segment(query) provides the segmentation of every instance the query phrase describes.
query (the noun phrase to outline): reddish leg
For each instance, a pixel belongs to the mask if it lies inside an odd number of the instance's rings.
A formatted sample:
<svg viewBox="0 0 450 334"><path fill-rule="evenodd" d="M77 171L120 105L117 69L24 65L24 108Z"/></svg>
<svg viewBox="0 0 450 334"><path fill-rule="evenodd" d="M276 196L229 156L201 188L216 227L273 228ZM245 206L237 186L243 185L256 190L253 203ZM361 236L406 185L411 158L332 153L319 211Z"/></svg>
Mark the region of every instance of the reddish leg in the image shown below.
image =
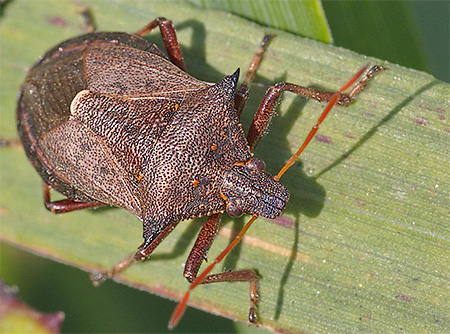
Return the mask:
<svg viewBox="0 0 450 334"><path fill-rule="evenodd" d="M202 228L187 260L185 266L184 275L191 284L197 277L197 274L203 261L206 260L206 256L218 231L221 215L222 214L215 214L210 216ZM257 287L257 282L258 278L255 272L249 269L243 269L245 270L231 271L206 276L199 284L207 284L221 282L239 282L247 281L250 285L250 296L251 304L249 314L249 320L252 324L256 322L256 306L258 298Z"/></svg>
<svg viewBox="0 0 450 334"><path fill-rule="evenodd" d="M184 275L189 282L192 282L197 276L200 267L203 262L207 258L207 254L218 231L221 218L222 215L220 214L215 214L209 217L203 226L191 251L186 262L184 271Z"/></svg>
<svg viewBox="0 0 450 334"><path fill-rule="evenodd" d="M274 180L278 181L281 177L295 162L310 142L318 130L319 126L327 116L329 112L338 101L343 92L351 86L362 74L367 68L368 64L357 73L343 86L341 87L339 91L332 96L328 104L320 116L316 123L311 129L305 140L297 152L289 159L276 176L274 176ZM374 65L368 72L364 77L352 90L349 96L353 97L361 91L366 85L367 80L371 78L374 74L376 72L380 70L385 70L382 66Z"/></svg>
<svg viewBox="0 0 450 334"><path fill-rule="evenodd" d="M257 317L256 308L258 301L258 277L254 270L248 269L244 269L242 270L234 271L230 271L222 273L209 275L202 280L200 284L205 284L221 282L249 282L250 286L250 301L251 303L248 316L249 322L254 325L257 321Z"/></svg>
<svg viewBox="0 0 450 334"><path fill-rule="evenodd" d="M81 14L84 22L84 26L87 31L91 33L95 32L95 24L94 19L89 7L85 7L82 11Z"/></svg>
<svg viewBox="0 0 450 334"><path fill-rule="evenodd" d="M105 204L97 202L80 202L69 199L61 200L52 202L50 198L50 188L47 184L43 183L43 187L44 193L43 191L44 203L45 207L50 211L56 214L64 213L79 210L104 206Z"/></svg>
<svg viewBox="0 0 450 334"><path fill-rule="evenodd" d="M269 88L255 115L247 136L247 140L251 149L254 150L259 141L264 134L270 122L272 117L275 113L275 109L281 96L284 91L289 91L305 97L312 98L320 102L324 101L326 102L330 102L335 93L331 92L323 91L301 86L294 84L281 82ZM340 105L346 105L352 102L355 96L367 85L367 82L377 71L385 69L382 67L375 64L368 72L360 82L356 84L349 94L339 93L336 103Z"/></svg>
<svg viewBox="0 0 450 334"><path fill-rule="evenodd" d="M143 261L149 257L155 249L164 239L167 235L171 233L178 223L172 223L165 228L155 239L150 241L146 240L144 242L138 249L138 250L134 255L124 259L115 265L114 267L107 271L91 276L91 278L94 282L94 285L99 285L103 281L114 276L115 274L120 272L128 267L134 263L139 261Z"/></svg>
<svg viewBox="0 0 450 334"><path fill-rule="evenodd" d="M246 102L248 98L248 93L250 84L253 80L256 74L257 69L270 42L274 35L265 35L260 45L260 48L254 56L251 62L244 78L243 82L240 86L235 95L235 109L239 119L241 115Z"/></svg>
<svg viewBox="0 0 450 334"><path fill-rule="evenodd" d="M184 71L186 71L186 67L184 61L178 41L176 36L176 32L173 26L171 21L165 18L161 17L154 20L141 29L134 34L137 36L142 37L146 35L154 29L154 28L159 27L160 29L162 38L170 60L177 66Z"/></svg>

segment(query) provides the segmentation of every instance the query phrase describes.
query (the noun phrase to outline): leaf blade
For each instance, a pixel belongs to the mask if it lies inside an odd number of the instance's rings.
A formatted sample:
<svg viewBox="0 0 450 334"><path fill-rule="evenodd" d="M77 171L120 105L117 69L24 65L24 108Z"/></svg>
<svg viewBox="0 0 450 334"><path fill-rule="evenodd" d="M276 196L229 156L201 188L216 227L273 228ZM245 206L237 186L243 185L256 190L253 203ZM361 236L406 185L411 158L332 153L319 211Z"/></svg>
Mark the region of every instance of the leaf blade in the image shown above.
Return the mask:
<svg viewBox="0 0 450 334"><path fill-rule="evenodd" d="M413 330L419 323L429 330L445 330L449 326L447 313L449 291L438 287L445 286L448 263L442 254L449 254L449 229L442 219L447 218L446 203L448 196L448 107L449 86L423 73L388 64L389 70L378 76L350 107L337 109L324 124L320 133L332 140L330 144L314 141L301 158L302 168L295 168L282 179L291 191L291 199L283 219L274 223L261 219L241 246L225 260L225 268L257 268L263 276L261 283L261 315L265 326L293 332L345 328L360 328L364 331L396 330L391 315L407 330ZM134 218L122 210L113 209L79 212L55 217L42 208L40 180L19 148L1 148L2 239L88 270L107 268L131 252L141 241L141 228ZM264 33L264 28L249 25L246 20L223 14L213 15L187 7L174 12L173 19L178 30L189 72L204 80L218 81L239 66L246 66ZM267 86L283 80L335 90L364 63L376 61L342 49L303 39L280 31L262 63L243 121L247 128ZM175 298L183 293L186 286L180 269L199 228L199 222L181 224L159 248L152 260L133 267L118 278L136 286ZM271 172L275 173L298 146L322 109L322 105L286 94L268 135L255 153L265 160ZM34 37L24 24L28 35L4 64L20 69L21 78L13 71L4 70L12 87L5 93L2 89L2 135L15 136L14 113L15 93L26 72L25 63L30 66L45 49L75 33L69 28L81 28L81 19L56 32L53 26L42 26ZM220 285L196 289L191 302L204 309L245 321L248 305L247 286L238 284L226 289ZM158 6L150 13L145 5L110 7L93 1L92 6L101 30L136 30L153 18L173 8L168 4ZM210 254L211 259L227 245L230 237L226 234L217 239ZM27 18L30 27L46 20L47 11ZM225 230L242 226L243 220L232 221L225 217ZM0 27L20 29L11 22ZM134 18L136 27L130 27L129 16ZM433 322L431 314L436 314L440 323ZM22 5L23 13L30 13L29 7ZM53 35L44 34L45 28L51 30ZM229 27L224 37L223 26ZM416 283L417 276L426 278ZM248 33L242 36L244 26ZM422 269L424 259L428 266Z"/></svg>
<svg viewBox="0 0 450 334"><path fill-rule="evenodd" d="M271 0L250 1L230 0L225 1L217 0L210 1L200 0L189 0L189 2L201 8L220 10L238 15L265 26L290 32L299 35L328 43L331 43L333 39L330 32L322 6L321 1L315 0L298 1L280 0L275 1Z"/></svg>

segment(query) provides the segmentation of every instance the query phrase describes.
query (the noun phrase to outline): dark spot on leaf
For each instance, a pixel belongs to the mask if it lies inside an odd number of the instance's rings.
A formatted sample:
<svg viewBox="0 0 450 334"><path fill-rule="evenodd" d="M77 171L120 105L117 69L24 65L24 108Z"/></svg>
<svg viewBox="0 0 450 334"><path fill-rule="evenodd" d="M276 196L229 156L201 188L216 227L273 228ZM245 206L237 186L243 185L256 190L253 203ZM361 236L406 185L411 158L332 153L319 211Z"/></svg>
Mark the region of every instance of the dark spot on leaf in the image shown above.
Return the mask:
<svg viewBox="0 0 450 334"><path fill-rule="evenodd" d="M53 25L60 27L65 27L67 26L67 22L63 17L59 16L53 16L49 18L48 17L47 22Z"/></svg>
<svg viewBox="0 0 450 334"><path fill-rule="evenodd" d="M278 225L292 229L295 227L295 223L293 219L290 218L283 215L279 217L271 220L273 222L277 224Z"/></svg>
<svg viewBox="0 0 450 334"><path fill-rule="evenodd" d="M415 121L416 124L421 125L423 126L428 124L428 123L424 118L418 117Z"/></svg>
<svg viewBox="0 0 450 334"><path fill-rule="evenodd" d="M399 291L395 298L398 300L408 302L412 301L412 297L405 293L406 292L400 291Z"/></svg>
<svg viewBox="0 0 450 334"><path fill-rule="evenodd" d="M446 117L442 115L439 115L438 119L439 117L439 120L444 121L442 120L446 120Z"/></svg>
<svg viewBox="0 0 450 334"><path fill-rule="evenodd" d="M437 315L433 313L433 318L435 322L435 323L439 323L439 319L437 319Z"/></svg>
<svg viewBox="0 0 450 334"><path fill-rule="evenodd" d="M347 132L344 134L345 137L353 139L354 138L356 137L352 134L353 133Z"/></svg>
<svg viewBox="0 0 450 334"><path fill-rule="evenodd" d="M284 328L274 328L275 330L275 332L283 334L293 333L292 332Z"/></svg>
<svg viewBox="0 0 450 334"><path fill-rule="evenodd" d="M328 137L324 135L319 134L315 136L316 140L318 140L318 141L326 144L330 144L331 142L331 138Z"/></svg>

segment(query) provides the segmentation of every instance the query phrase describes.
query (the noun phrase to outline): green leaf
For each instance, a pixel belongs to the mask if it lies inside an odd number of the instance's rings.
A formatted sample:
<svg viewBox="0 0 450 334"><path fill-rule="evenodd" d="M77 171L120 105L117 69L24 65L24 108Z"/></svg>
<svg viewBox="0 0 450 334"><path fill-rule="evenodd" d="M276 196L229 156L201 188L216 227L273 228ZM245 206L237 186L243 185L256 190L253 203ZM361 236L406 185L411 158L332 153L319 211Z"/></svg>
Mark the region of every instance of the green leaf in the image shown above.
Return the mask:
<svg viewBox="0 0 450 334"><path fill-rule="evenodd" d="M277 35L260 66L243 119L244 128L248 128L252 117L268 86L280 80L335 91L365 63L380 63L389 69L378 75L350 106L335 108L319 129L322 140L313 140L297 164L281 179L291 192L291 199L283 216L276 221L258 220L243 241L218 269L256 268L262 276L260 283L260 315L263 328L286 332L391 332L395 331L448 332L450 328L448 312L450 305L450 243L449 212L450 136L449 107L450 86L429 75L270 28ZM142 228L137 219L121 209L88 210L55 216L43 209L40 181L21 148L15 145L1 148L1 239L5 242L92 272L108 268L135 250L141 241ZM136 31L157 16L168 16L175 23L189 73L203 80L218 81L238 67L246 69L267 28L250 23L245 19L216 11L200 10L184 3L154 2L151 7L145 2L94 2L89 2L99 30ZM36 2L16 1L6 6L0 29L2 38L0 108L2 138L17 138L14 113L17 93L27 71L37 58L60 41L85 32L79 12L81 8L74 2L50 2L42 9ZM181 266L188 254L203 220L181 223L156 251L150 261L133 266L117 277L118 281L177 300L187 288ZM276 173L299 146L325 106L319 103L286 93L269 131L255 153L265 160L271 173ZM246 321L248 302L248 284L214 284L197 288L191 295L191 305L234 319ZM232 220L225 216L224 226L209 255L210 260L229 244L231 231L242 227L247 218ZM158 33L152 33L149 40L159 42Z"/></svg>
<svg viewBox="0 0 450 334"><path fill-rule="evenodd" d="M239 0L187 0L201 8L213 9L220 10L238 15L268 27L275 28L328 43L332 42L332 37L327 24L321 2L318 0L304 0L300 1L284 0L261 0L257 1Z"/></svg>
<svg viewBox="0 0 450 334"><path fill-rule="evenodd" d="M376 57L417 69L431 71L429 60L425 50L423 37L416 24L416 20L411 9L412 3L405 1L325 1L324 5L335 39L335 44L365 54L369 54Z"/></svg>

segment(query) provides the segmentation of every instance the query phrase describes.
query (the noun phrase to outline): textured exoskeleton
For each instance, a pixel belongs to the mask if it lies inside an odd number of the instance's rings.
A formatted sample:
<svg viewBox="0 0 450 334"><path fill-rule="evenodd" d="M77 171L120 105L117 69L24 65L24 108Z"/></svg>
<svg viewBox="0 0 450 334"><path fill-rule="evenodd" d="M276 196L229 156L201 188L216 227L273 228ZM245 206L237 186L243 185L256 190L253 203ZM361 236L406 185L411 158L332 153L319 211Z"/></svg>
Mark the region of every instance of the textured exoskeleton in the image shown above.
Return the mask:
<svg viewBox="0 0 450 334"><path fill-rule="evenodd" d="M209 215L186 262L184 276L193 282L217 232L221 213L226 210L232 217L245 213L272 218L278 217L284 209L289 197L288 190L264 170L264 163L253 156L253 150L264 133L275 110L278 99L285 90L321 101L343 104L348 104L356 94L364 88L366 82L380 67L375 66L349 95L325 92L288 83L279 83L269 89L256 113L246 138L239 121L248 93L248 88L271 36L266 36L247 73L241 86L237 87L239 70L215 84L198 80L187 74L174 29L170 21L160 18L153 21L134 35L123 33L91 33L63 42L46 53L30 71L21 90L17 112L18 130L27 155L45 183L44 202L51 211L59 213L105 205L120 207L129 211L142 221L144 241L133 258L122 261L110 271L94 278L99 281L125 268L133 261L147 259L162 239L170 233L179 221ZM201 284L225 281L249 281L251 301L249 321L256 322L257 276L254 271L246 269L201 277ZM142 37L156 27L160 28L168 56ZM51 188L66 196L66 200L51 202L49 192ZM322 114L301 149L305 148L329 110Z"/></svg>
<svg viewBox="0 0 450 334"><path fill-rule="evenodd" d="M127 209L144 223L145 246L150 244L168 224L185 219L223 212L226 206L225 197L243 212L256 213L272 219L282 213L289 195L285 187L274 181L268 173L258 168L246 168L245 164L252 156L234 108L234 98L239 71L215 84L198 81L176 66L154 45L141 38L123 33L92 33L65 42L50 50L31 70L23 86L18 109L18 122L19 132L28 156L43 179L49 186L73 200L85 202L98 202ZM241 167L232 167L237 163L243 163Z"/></svg>

